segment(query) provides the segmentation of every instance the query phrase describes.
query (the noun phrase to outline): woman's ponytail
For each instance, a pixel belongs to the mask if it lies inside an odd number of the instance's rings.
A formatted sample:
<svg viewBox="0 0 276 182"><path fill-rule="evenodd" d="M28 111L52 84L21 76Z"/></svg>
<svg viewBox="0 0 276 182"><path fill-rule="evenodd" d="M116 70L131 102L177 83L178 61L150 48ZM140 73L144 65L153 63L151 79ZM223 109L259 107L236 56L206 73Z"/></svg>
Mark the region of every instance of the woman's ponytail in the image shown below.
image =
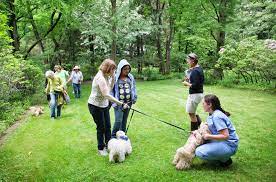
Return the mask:
<svg viewBox="0 0 276 182"><path fill-rule="evenodd" d="M213 111L218 110L219 110L225 114L225 115L230 116L231 114L223 109L221 106L220 102L217 96L212 94L207 94L209 95L205 95L204 99L206 103L210 104L212 105L212 109Z"/></svg>
<svg viewBox="0 0 276 182"><path fill-rule="evenodd" d="M219 110L229 117L231 114L223 109L224 108L219 107L218 110Z"/></svg>

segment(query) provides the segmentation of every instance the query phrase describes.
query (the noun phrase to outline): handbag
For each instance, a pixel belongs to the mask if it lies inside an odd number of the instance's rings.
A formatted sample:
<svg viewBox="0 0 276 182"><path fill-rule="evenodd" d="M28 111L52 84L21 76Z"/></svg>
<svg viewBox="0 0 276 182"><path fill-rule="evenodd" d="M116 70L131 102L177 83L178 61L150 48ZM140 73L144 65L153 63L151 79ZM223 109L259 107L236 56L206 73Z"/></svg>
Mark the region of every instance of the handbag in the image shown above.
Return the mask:
<svg viewBox="0 0 276 182"><path fill-rule="evenodd" d="M66 93L64 93L64 97L66 104L69 104L70 102L70 98L68 94Z"/></svg>

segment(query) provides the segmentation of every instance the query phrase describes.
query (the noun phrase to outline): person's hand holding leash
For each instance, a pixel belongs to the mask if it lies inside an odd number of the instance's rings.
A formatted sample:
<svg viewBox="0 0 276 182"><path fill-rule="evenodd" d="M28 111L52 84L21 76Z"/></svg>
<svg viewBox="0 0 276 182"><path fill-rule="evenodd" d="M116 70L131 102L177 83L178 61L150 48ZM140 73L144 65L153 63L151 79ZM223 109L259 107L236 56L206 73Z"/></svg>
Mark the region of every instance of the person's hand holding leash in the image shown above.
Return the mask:
<svg viewBox="0 0 276 182"><path fill-rule="evenodd" d="M126 110L124 109L129 109L131 107L126 103L123 104L123 109Z"/></svg>
<svg viewBox="0 0 276 182"><path fill-rule="evenodd" d="M191 86L192 84L186 81L181 82L186 86L192 87Z"/></svg>

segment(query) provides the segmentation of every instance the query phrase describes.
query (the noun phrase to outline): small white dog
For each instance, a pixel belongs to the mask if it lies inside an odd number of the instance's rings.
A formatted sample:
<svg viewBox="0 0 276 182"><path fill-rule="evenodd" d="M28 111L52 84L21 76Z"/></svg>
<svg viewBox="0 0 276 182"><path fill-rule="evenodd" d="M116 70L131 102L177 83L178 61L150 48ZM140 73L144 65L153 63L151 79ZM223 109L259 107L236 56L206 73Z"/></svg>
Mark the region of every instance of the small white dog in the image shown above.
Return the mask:
<svg viewBox="0 0 276 182"><path fill-rule="evenodd" d="M108 143L109 157L109 161L112 162L122 162L125 160L125 156L130 154L132 152L132 148L130 140L125 134L125 132L121 131L117 131L116 134L116 138L112 138Z"/></svg>
<svg viewBox="0 0 276 182"><path fill-rule="evenodd" d="M29 111L32 116L39 116L39 115L44 113L43 109L44 111L44 107L40 106L33 106L29 108Z"/></svg>

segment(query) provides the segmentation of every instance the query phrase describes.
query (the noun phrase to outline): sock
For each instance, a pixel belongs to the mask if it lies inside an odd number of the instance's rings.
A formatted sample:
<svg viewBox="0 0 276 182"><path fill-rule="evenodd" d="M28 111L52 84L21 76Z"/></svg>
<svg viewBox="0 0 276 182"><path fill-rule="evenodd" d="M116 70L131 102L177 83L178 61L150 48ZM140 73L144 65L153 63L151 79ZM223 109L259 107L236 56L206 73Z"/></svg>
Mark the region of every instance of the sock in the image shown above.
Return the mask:
<svg viewBox="0 0 276 182"><path fill-rule="evenodd" d="M191 131L197 130L198 128L198 122L191 122Z"/></svg>

